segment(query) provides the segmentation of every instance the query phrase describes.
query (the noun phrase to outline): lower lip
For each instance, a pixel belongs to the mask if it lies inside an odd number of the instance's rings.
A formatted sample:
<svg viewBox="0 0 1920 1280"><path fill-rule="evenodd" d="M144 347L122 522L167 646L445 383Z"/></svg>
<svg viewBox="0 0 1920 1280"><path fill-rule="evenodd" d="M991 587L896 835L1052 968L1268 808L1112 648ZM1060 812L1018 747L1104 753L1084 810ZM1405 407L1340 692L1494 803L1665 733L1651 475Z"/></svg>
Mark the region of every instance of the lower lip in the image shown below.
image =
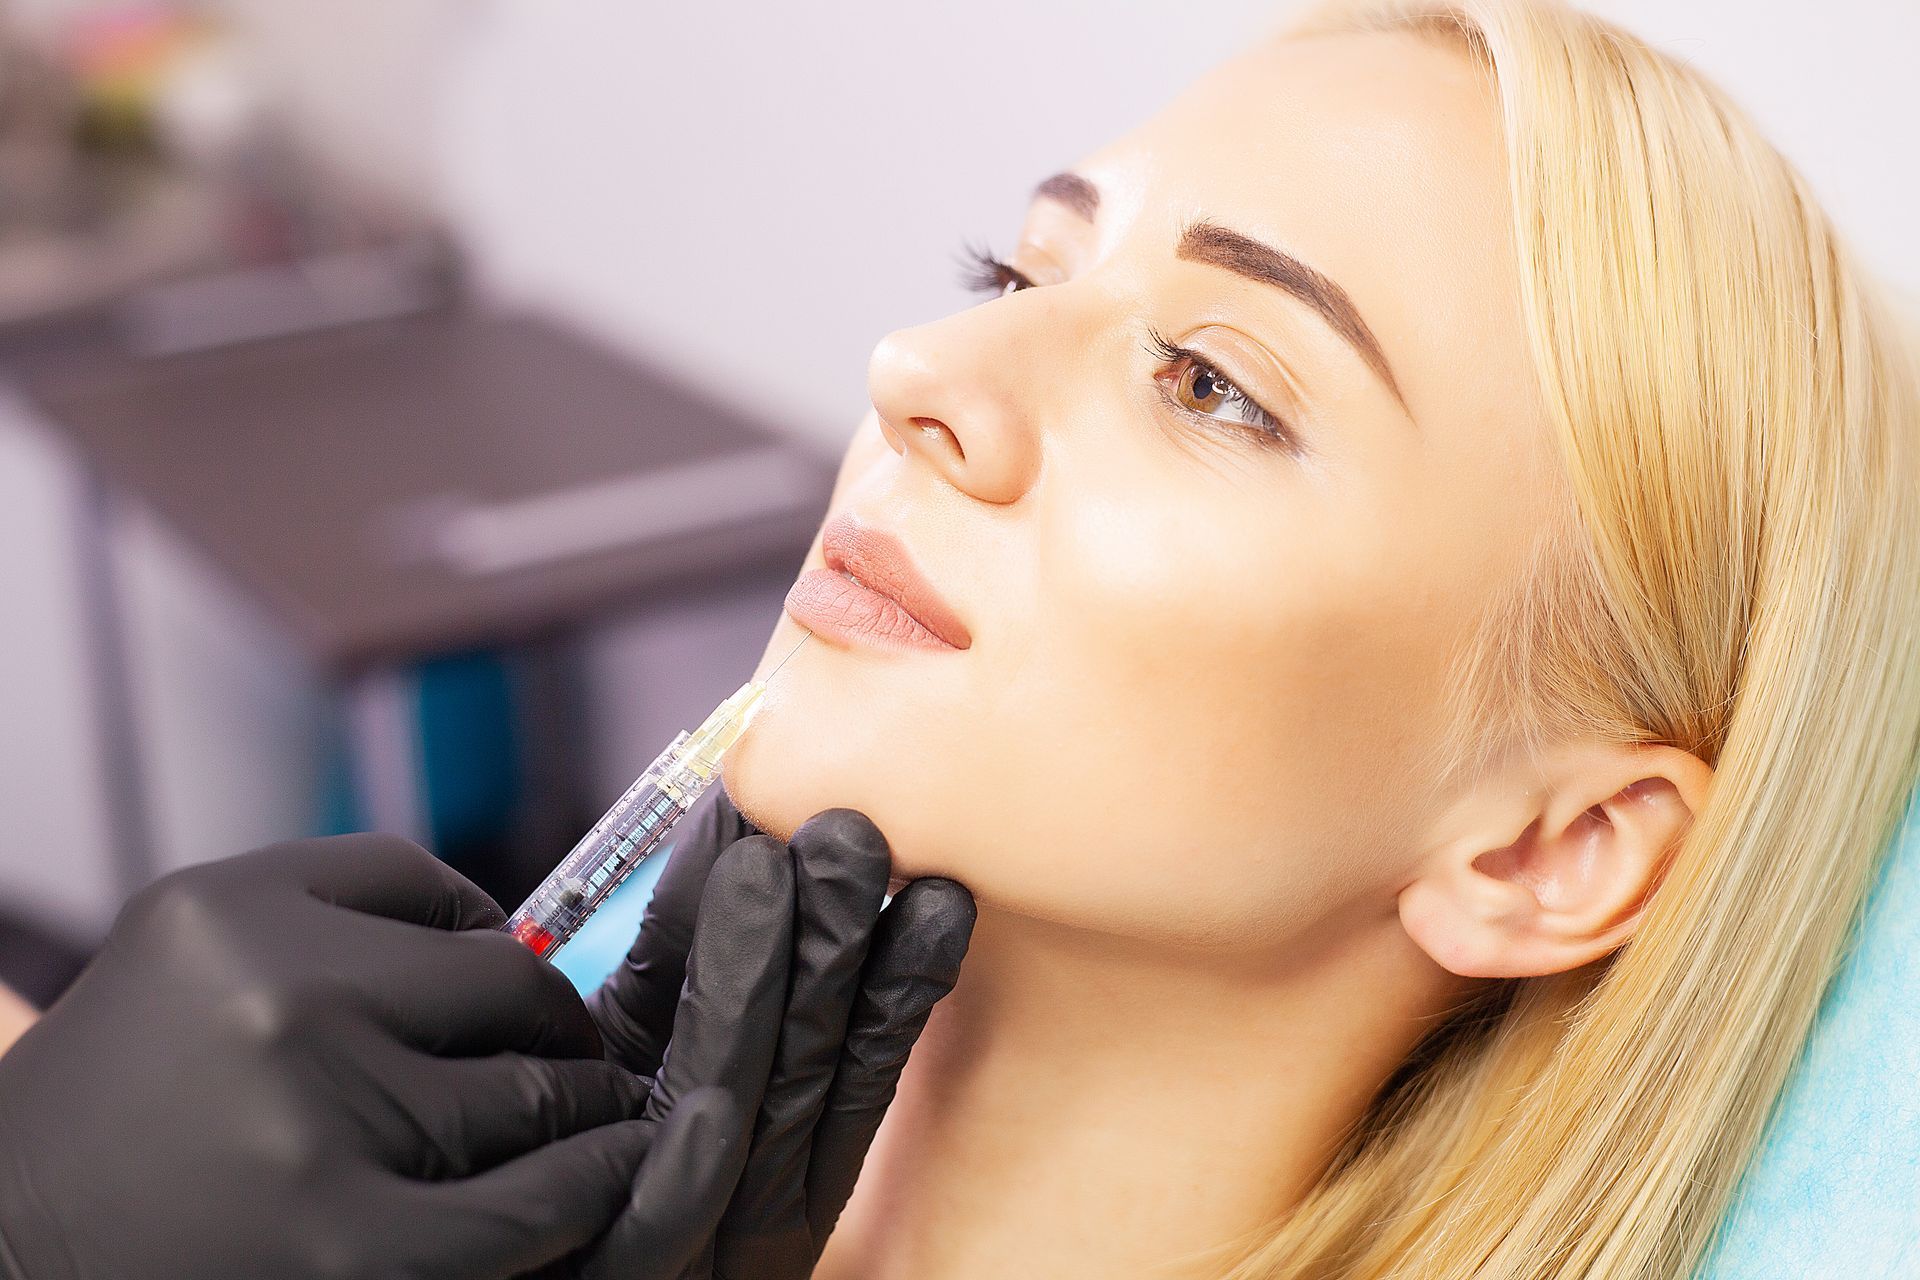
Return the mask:
<svg viewBox="0 0 1920 1280"><path fill-rule="evenodd" d="M921 624L897 602L831 570L819 569L807 572L797 580L786 598L785 609L794 619L820 637L876 647L926 649L948 652L960 651Z"/></svg>

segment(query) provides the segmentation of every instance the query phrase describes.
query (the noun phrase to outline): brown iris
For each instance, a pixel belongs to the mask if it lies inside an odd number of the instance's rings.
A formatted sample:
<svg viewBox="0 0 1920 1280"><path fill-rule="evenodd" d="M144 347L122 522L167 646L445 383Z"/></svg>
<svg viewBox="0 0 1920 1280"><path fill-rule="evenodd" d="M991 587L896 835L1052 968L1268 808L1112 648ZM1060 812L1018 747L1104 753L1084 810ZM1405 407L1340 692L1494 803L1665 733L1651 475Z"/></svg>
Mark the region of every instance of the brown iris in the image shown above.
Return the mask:
<svg viewBox="0 0 1920 1280"><path fill-rule="evenodd" d="M1240 397L1238 389L1217 371L1188 357L1184 362L1174 382L1174 395L1181 404L1197 412L1215 416L1222 404Z"/></svg>

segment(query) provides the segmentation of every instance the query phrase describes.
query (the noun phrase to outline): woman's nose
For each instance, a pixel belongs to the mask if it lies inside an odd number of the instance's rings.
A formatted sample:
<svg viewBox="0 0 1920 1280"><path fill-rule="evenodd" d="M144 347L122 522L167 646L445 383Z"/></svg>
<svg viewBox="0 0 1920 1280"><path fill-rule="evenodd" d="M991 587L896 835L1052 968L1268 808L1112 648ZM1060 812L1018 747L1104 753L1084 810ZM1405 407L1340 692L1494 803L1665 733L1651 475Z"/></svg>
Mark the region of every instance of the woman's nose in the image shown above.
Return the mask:
<svg viewBox="0 0 1920 1280"><path fill-rule="evenodd" d="M1038 475L1040 448L1030 418L1013 391L1019 375L1011 345L1004 336L997 342L976 323L984 307L957 316L887 336L876 347L869 365L869 391L883 434L901 456L919 459L959 490L986 502L1004 505L1018 500L1031 486Z"/></svg>

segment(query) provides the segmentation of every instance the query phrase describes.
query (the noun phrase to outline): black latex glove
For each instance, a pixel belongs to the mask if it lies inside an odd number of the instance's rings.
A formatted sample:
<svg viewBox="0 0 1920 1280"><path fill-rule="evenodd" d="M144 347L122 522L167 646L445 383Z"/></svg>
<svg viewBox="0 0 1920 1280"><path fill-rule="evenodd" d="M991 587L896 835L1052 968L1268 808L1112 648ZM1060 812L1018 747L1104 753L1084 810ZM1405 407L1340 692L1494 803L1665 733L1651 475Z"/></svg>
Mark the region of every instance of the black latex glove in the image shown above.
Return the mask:
<svg viewBox="0 0 1920 1280"><path fill-rule="evenodd" d="M797 897L791 980L773 1070L760 1106L745 1170L710 1248L688 1273L703 1280L797 1280L810 1274L850 1194L909 1052L935 1004L955 983L976 916L971 894L953 881L930 878L907 884L882 913L891 860L886 840L867 818L851 810L829 810L801 826L788 846L754 830L717 787L684 820L634 946L624 963L587 1002L613 1060L642 1075L653 1072L667 1043L665 1077L684 1066L673 1010L684 980L693 1008L704 1004L698 966L689 973L685 961L698 924L699 945L723 931L741 947L750 946L754 921L738 914L710 877L741 855L792 865ZM600 1246L592 1274L619 1275L635 1261L623 1220ZM669 1087L656 1092L656 1101L672 1101Z"/></svg>
<svg viewBox="0 0 1920 1280"><path fill-rule="evenodd" d="M128 904L98 957L62 999L0 1060L0 1272L33 1280L205 1280L209 1277L514 1277L571 1253L644 1200L634 1278L673 1276L704 1245L739 1174L752 1107L690 1078L672 1106L637 1120L648 1086L602 1058L597 1030L565 979L496 927L504 915L481 891L416 846L390 837L347 837L285 845L167 877ZM789 931L791 888L769 872L731 887L744 915ZM737 1010L771 1024L779 1018L790 933L767 940L758 981L781 988ZM692 1040L738 1041L737 1029L696 1023ZM759 1071L771 1066L771 1038L757 1034Z"/></svg>

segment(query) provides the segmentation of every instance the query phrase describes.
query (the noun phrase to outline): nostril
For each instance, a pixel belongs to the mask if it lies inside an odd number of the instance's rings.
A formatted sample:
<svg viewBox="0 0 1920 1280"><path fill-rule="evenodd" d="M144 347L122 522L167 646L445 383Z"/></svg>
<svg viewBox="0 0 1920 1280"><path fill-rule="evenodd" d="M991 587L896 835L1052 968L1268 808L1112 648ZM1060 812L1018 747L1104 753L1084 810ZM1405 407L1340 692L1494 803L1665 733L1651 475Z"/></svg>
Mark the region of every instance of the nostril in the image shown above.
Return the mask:
<svg viewBox="0 0 1920 1280"><path fill-rule="evenodd" d="M947 443L963 462L965 458L965 452L956 435L943 423L936 419L925 417L913 417L908 422L923 433L928 439L929 443Z"/></svg>

